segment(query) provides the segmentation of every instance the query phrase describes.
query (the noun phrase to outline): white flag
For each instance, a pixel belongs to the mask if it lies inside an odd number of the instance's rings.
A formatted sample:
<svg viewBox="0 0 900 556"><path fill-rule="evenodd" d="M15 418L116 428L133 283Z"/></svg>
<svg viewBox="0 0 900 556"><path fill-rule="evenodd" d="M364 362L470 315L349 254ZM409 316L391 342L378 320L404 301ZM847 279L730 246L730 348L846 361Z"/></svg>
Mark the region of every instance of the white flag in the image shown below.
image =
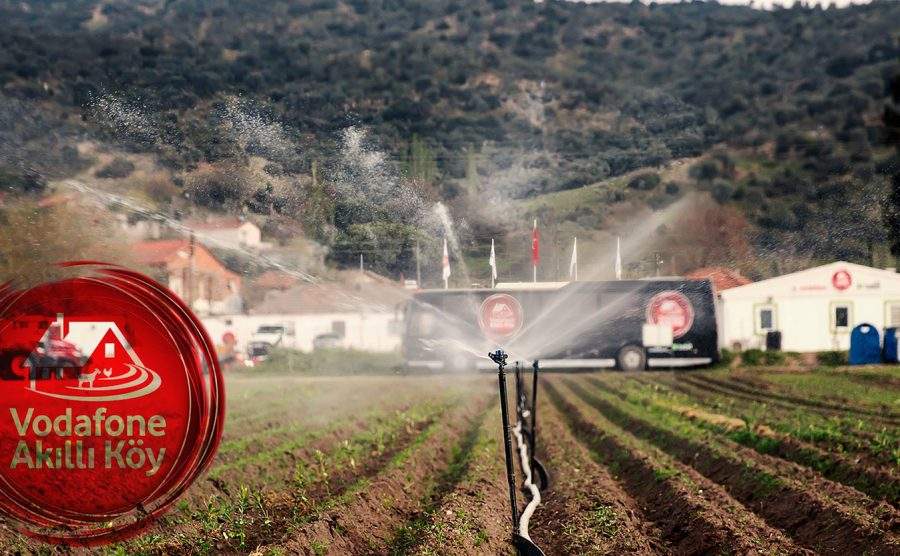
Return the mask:
<svg viewBox="0 0 900 556"><path fill-rule="evenodd" d="M622 265L620 243L620 237L617 237L616 257L615 262L615 275L617 280L622 279Z"/></svg>
<svg viewBox="0 0 900 556"><path fill-rule="evenodd" d="M447 241L444 237L443 244L442 272L443 281L444 279L444 288L448 290L448 281L451 273Z"/></svg>
<svg viewBox="0 0 900 556"><path fill-rule="evenodd" d="M491 249L489 261L489 265L491 269L491 273L492 281L492 289L498 276L496 261L496 257L494 243L494 239L492 239L491 245Z"/></svg>
<svg viewBox="0 0 900 556"><path fill-rule="evenodd" d="M578 258L577 249L577 237L574 237L573 248L570 264L569 271L570 275L570 279L577 281L577 267L578 263L577 258Z"/></svg>

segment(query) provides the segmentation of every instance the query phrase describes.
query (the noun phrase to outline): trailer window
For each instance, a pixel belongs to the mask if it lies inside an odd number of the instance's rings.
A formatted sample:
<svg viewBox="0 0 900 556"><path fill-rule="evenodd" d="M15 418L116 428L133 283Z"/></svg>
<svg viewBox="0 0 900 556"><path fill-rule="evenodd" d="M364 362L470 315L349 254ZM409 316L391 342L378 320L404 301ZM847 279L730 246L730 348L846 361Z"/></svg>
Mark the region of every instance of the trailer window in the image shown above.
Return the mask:
<svg viewBox="0 0 900 556"><path fill-rule="evenodd" d="M852 314L852 305L848 302L833 302L831 305L830 317L831 329L833 332L844 331L848 330L851 326Z"/></svg>
<svg viewBox="0 0 900 556"><path fill-rule="evenodd" d="M776 329L776 311L774 306L770 305L761 305L756 307L755 323L756 325L756 333L764 334L769 331Z"/></svg>

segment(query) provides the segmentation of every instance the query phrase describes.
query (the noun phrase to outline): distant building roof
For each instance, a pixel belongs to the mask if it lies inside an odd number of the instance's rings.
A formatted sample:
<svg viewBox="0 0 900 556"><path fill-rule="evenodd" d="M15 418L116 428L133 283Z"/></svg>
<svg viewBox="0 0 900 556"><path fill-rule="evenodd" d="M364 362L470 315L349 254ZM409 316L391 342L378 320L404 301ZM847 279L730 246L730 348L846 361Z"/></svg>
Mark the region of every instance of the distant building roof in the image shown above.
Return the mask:
<svg viewBox="0 0 900 556"><path fill-rule="evenodd" d="M298 278L284 272L276 270L270 270L259 275L254 281L255 285L263 289L280 290L285 290L297 284Z"/></svg>
<svg viewBox="0 0 900 556"><path fill-rule="evenodd" d="M751 283L753 281L742 275L738 270L730 269L723 267L703 267L687 273L685 277L689 279L709 279L713 284L716 291L721 291Z"/></svg>
<svg viewBox="0 0 900 556"><path fill-rule="evenodd" d="M328 282L313 283L302 283L282 291L269 291L262 302L249 311L253 314L297 314L363 312L390 312L396 310L397 306L409 299L410 293L399 283L370 271L340 271L336 280Z"/></svg>
<svg viewBox="0 0 900 556"><path fill-rule="evenodd" d="M217 230L236 229L246 224L256 225L251 222L234 216L210 216L205 218L200 218L190 219L183 222L184 225L190 228L198 230Z"/></svg>
<svg viewBox="0 0 900 556"><path fill-rule="evenodd" d="M145 241L138 242L133 245L133 253L137 262L150 265L157 265L164 264L174 257L181 251L187 255L190 248L188 240L176 239L174 240L167 240Z"/></svg>
<svg viewBox="0 0 900 556"><path fill-rule="evenodd" d="M155 240L138 242L132 245L132 252L136 262L151 266L165 266L170 270L187 267L191 263L190 258L191 245L189 240L183 239L175 239L173 240ZM194 266L197 270L214 271L233 278L240 278L237 274L225 267L208 249L198 242L195 242L193 247L194 251Z"/></svg>
<svg viewBox="0 0 900 556"><path fill-rule="evenodd" d="M75 195L70 192L59 192L43 197L37 203L38 208L49 208L69 203L75 199Z"/></svg>

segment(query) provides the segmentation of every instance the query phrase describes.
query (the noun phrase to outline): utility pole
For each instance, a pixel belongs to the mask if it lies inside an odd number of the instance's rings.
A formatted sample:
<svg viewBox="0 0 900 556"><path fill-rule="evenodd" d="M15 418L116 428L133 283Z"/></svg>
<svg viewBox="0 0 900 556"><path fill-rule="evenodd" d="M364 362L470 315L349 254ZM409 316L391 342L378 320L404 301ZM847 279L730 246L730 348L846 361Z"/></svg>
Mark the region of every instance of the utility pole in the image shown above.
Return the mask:
<svg viewBox="0 0 900 556"><path fill-rule="evenodd" d="M416 275L416 279L417 287L420 288L422 287L421 277L420 256L419 244L419 240L417 237L415 245L415 253Z"/></svg>
<svg viewBox="0 0 900 556"><path fill-rule="evenodd" d="M189 308L193 311L193 297L194 275L195 236L193 230L190 233L189 241L188 260L189 260L187 282L185 285L185 300Z"/></svg>

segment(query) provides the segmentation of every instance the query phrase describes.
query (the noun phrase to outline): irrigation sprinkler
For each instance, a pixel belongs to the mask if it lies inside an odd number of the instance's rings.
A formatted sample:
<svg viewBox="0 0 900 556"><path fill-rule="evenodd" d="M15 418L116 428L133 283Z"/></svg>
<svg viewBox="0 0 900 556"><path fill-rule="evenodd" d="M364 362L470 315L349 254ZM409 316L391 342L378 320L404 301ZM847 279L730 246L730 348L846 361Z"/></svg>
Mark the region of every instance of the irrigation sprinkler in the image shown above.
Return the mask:
<svg viewBox="0 0 900 556"><path fill-rule="evenodd" d="M528 519L540 500L540 492L531 485L531 471L528 467L527 448L521 438L521 419L517 424L515 433L519 441L519 451L526 478L525 485L529 487L535 497L527 506L520 521L516 497L515 472L510 435L510 427L508 409L508 399L505 368L508 356L501 348L488 354L491 360L498 365L498 373L501 417L503 430L504 452L513 529L512 542L521 556L544 556L542 551L529 538L527 530ZM520 370L517 364L517 415L520 407L519 393Z"/></svg>
<svg viewBox="0 0 900 556"><path fill-rule="evenodd" d="M508 355L502 350L499 349L488 354L492 361L498 365L498 372L501 418L503 431L504 445L504 451L511 510L513 530L517 533L518 529L518 511L515 492L515 481L510 434L505 366L506 366Z"/></svg>

